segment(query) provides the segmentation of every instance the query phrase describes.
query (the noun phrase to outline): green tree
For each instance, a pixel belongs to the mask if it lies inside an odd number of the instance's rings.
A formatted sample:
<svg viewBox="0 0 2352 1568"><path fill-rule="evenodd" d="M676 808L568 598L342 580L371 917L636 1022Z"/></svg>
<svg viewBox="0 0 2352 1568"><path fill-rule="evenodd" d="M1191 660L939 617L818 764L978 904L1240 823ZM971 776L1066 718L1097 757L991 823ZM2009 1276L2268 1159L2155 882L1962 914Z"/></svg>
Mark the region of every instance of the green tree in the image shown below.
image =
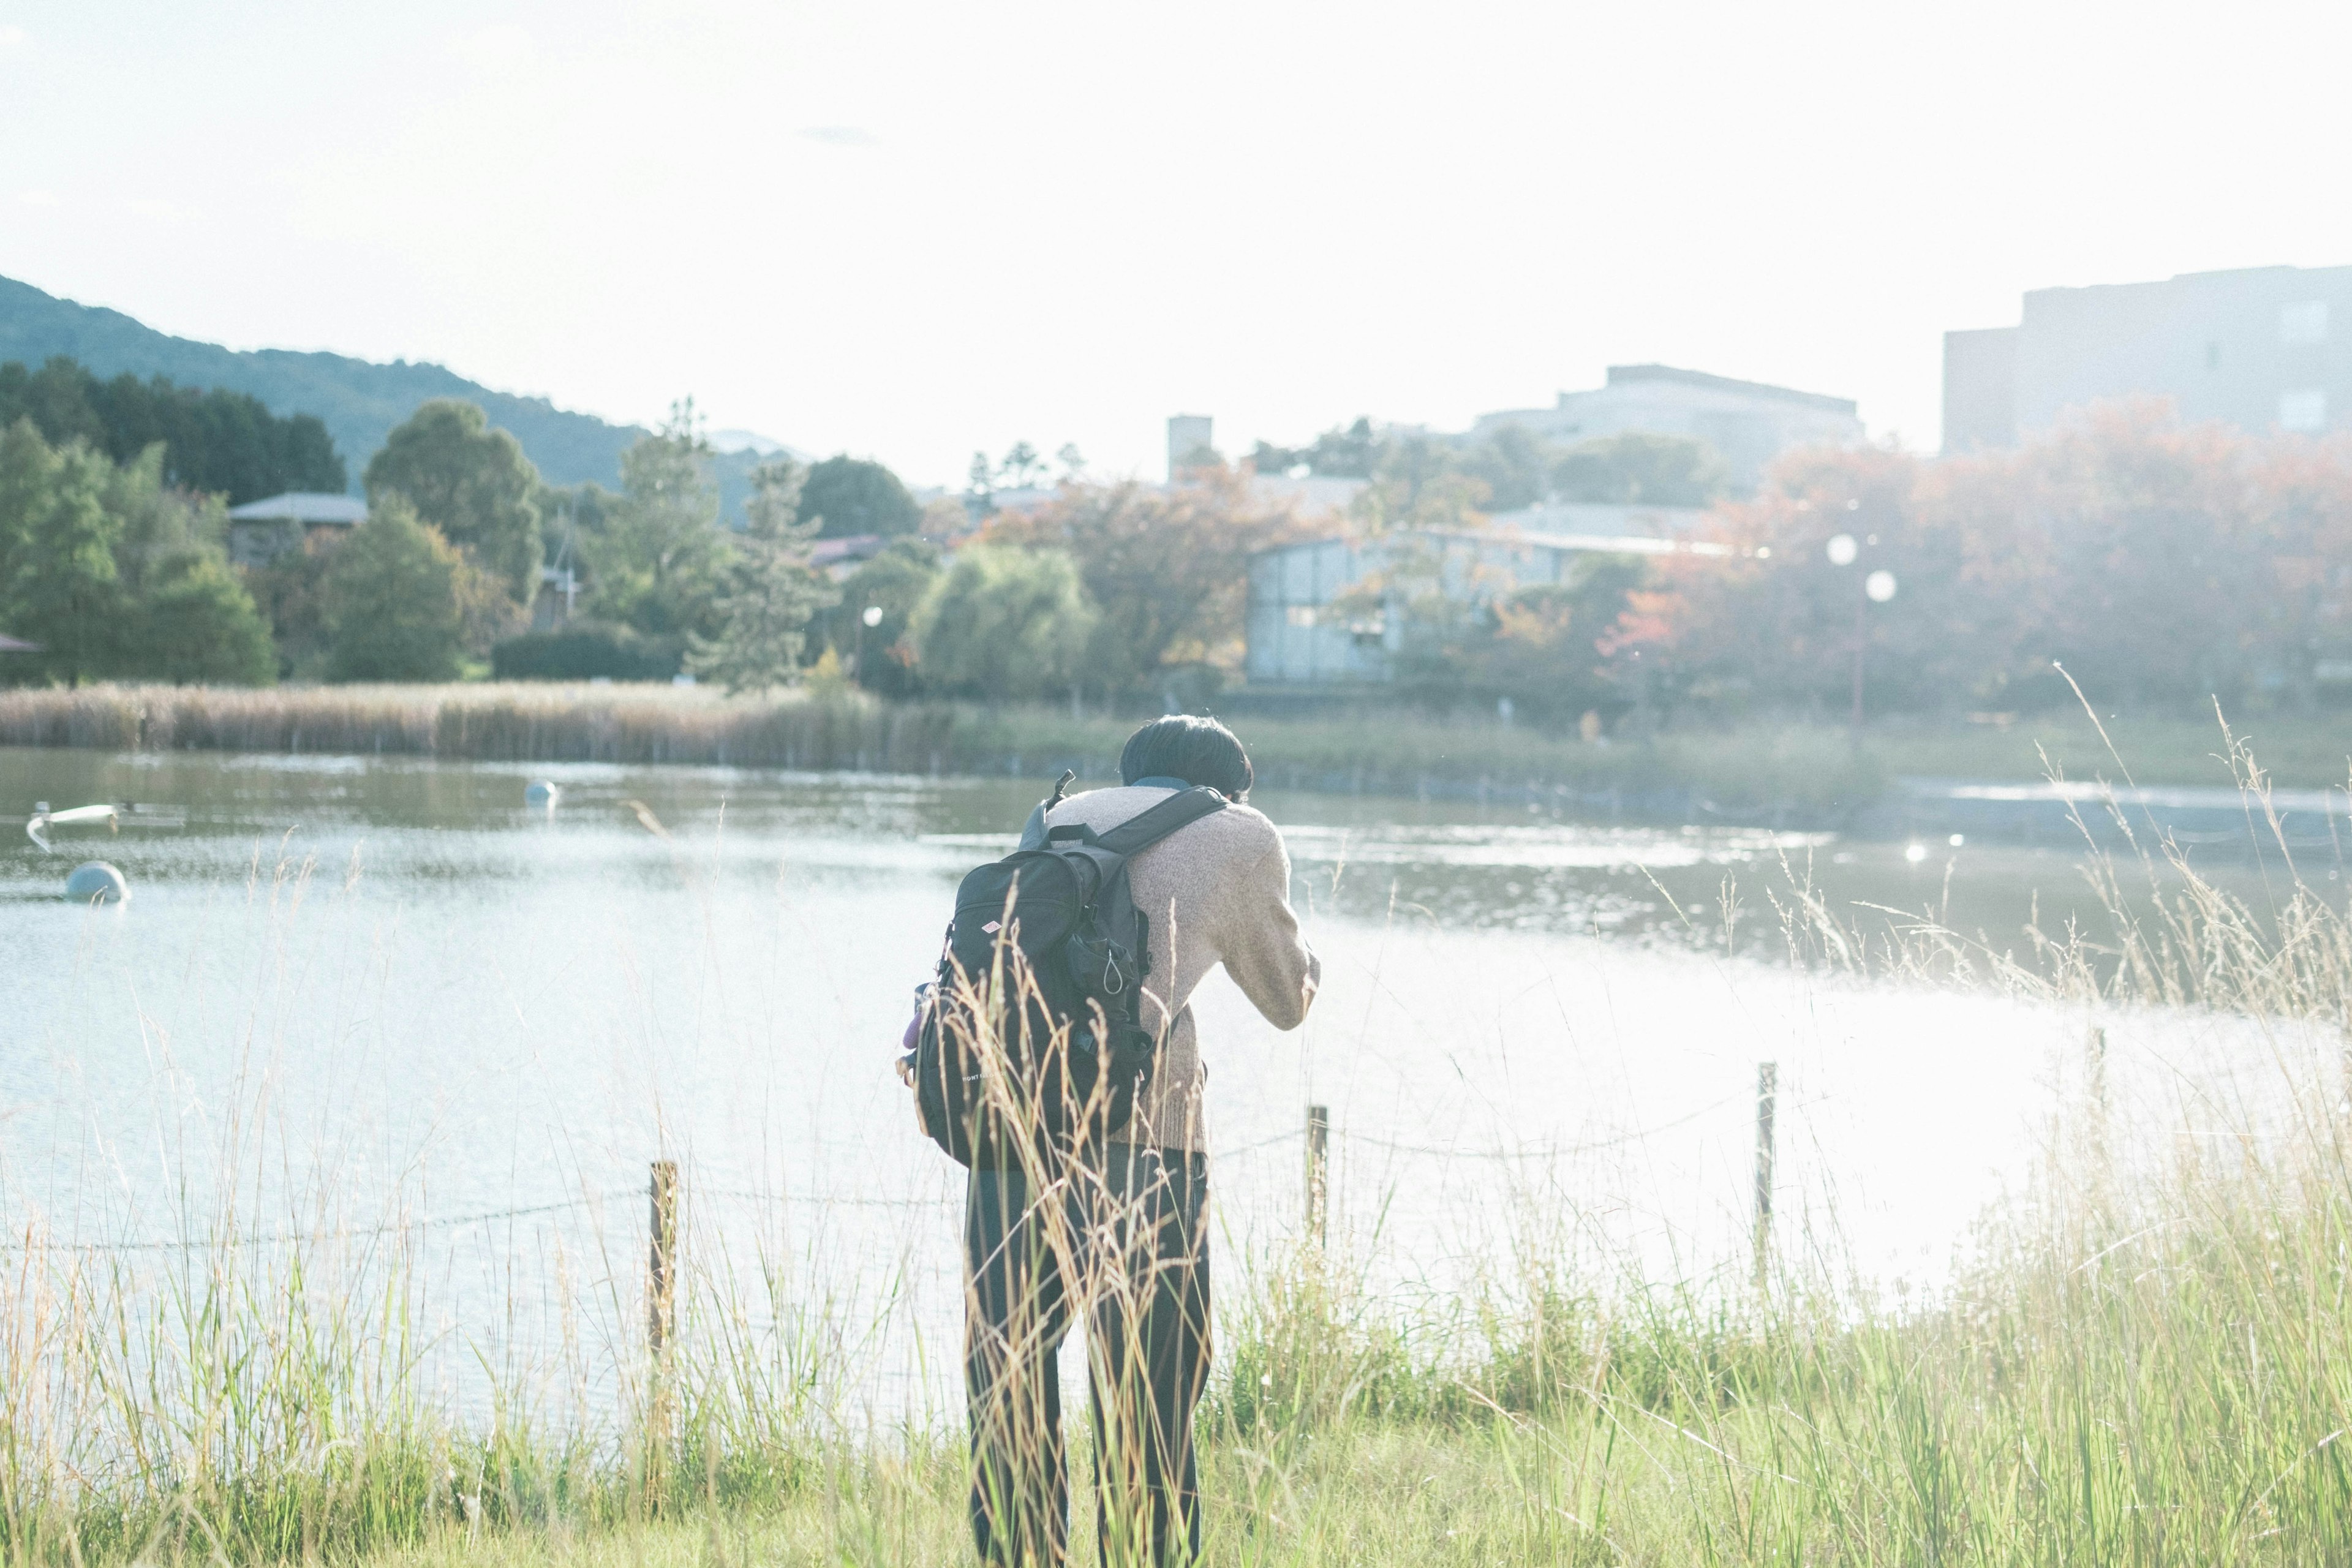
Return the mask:
<svg viewBox="0 0 2352 1568"><path fill-rule="evenodd" d="M837 607L827 616L826 639L831 647L857 655L856 680L861 687L890 696L910 696L919 687L916 657L908 632L917 611L940 576L940 548L924 538L900 538L857 568L842 584ZM862 619L868 608L880 612L874 625L865 626Z"/></svg>
<svg viewBox="0 0 2352 1568"><path fill-rule="evenodd" d="M1284 473L1303 463L1318 477L1370 479L1378 466L1384 443L1374 431L1370 418L1364 416L1351 425L1324 432L1307 447L1294 448L1281 447L1260 440L1250 458L1256 473L1268 475Z"/></svg>
<svg viewBox="0 0 2352 1568"><path fill-rule="evenodd" d="M1168 489L1130 482L1099 486L1068 486L1055 502L1028 514L999 516L986 536L989 542L1065 551L1078 565L1089 600L1100 612L1084 668L1086 684L1108 691L1155 690L1168 666L1239 664L1248 557L1290 535L1297 525L1288 510L1254 500L1247 480L1238 473L1206 469L1196 482Z"/></svg>
<svg viewBox="0 0 2352 1568"><path fill-rule="evenodd" d="M1035 447L1027 440L1020 440L1009 448L997 468L996 479L1008 488L1026 488L1043 477L1044 462Z"/></svg>
<svg viewBox="0 0 2352 1568"><path fill-rule="evenodd" d="M836 538L869 535L894 537L919 531L923 510L896 474L883 464L842 454L816 463L806 471L799 515L821 522L817 537Z"/></svg>
<svg viewBox="0 0 2352 1568"><path fill-rule="evenodd" d="M699 435L690 398L676 405L663 430L636 441L622 457L623 492L611 506L598 532L582 538L595 580L594 614L651 636L718 636L716 600L733 554L729 536L719 526L719 496L709 472L712 450Z"/></svg>
<svg viewBox="0 0 2352 1568"><path fill-rule="evenodd" d="M158 442L112 472L104 504L123 524L113 547L118 574L130 604L115 666L121 675L185 683L268 684L278 671L270 631L247 585L226 559L227 520L223 498L166 486L163 477L164 443Z"/></svg>
<svg viewBox="0 0 2352 1568"><path fill-rule="evenodd" d="M132 459L116 466L106 489L105 504L123 523L115 545L116 566L126 589L134 595L145 592L153 574L187 556L226 558L228 521L224 498L167 484L164 472L165 447L161 442L152 444Z"/></svg>
<svg viewBox="0 0 2352 1568"><path fill-rule="evenodd" d="M21 419L0 433L0 624L10 635L43 645L34 669L73 685L106 672L118 654L128 604L113 552L123 523L105 504L115 473L106 457L77 440L60 448L47 444L29 419Z"/></svg>
<svg viewBox="0 0 2352 1568"><path fill-rule="evenodd" d="M817 612L838 601L838 591L809 563L818 521L803 506L804 470L794 461L785 458L763 464L752 472L752 492L746 504L747 530L736 544L735 560L716 605L723 627L715 639L694 638L688 663L696 675L720 680L730 693L786 684L795 678L809 624Z"/></svg>
<svg viewBox="0 0 2352 1568"><path fill-rule="evenodd" d="M1657 506L1704 506L1726 494L1729 476L1709 445L1692 437L1640 432L1628 432L1577 444L1559 456L1551 469L1551 488L1558 500L1580 502L1636 503Z"/></svg>
<svg viewBox="0 0 2352 1568"><path fill-rule="evenodd" d="M325 614L329 641L328 677L340 681L445 681L458 676L466 630L465 559L436 529L423 522L404 498L391 494L335 550L325 577Z"/></svg>
<svg viewBox="0 0 2352 1568"><path fill-rule="evenodd" d="M168 486L226 497L231 506L290 490L341 492L347 473L322 421L309 415L278 417L253 396L219 389L201 391L156 376L143 382L127 373L104 383L74 360L58 355L34 371L18 363L0 363L0 427L28 417L53 446L79 439L125 465L159 442L163 447L163 477Z"/></svg>
<svg viewBox="0 0 2352 1568"><path fill-rule="evenodd" d="M1097 618L1074 561L1064 552L1004 545L977 545L962 550L916 614L912 635L925 677L950 689L996 700L1034 700L1071 687L1080 670Z"/></svg>
<svg viewBox="0 0 2352 1568"><path fill-rule="evenodd" d="M278 661L269 629L246 588L225 561L210 553L182 553L169 557L151 569L143 595L128 632L121 663L125 673L182 684L268 685L276 680Z"/></svg>
<svg viewBox="0 0 2352 1568"><path fill-rule="evenodd" d="M480 566L503 580L513 597L527 603L535 592L541 556L540 497L544 488L537 471L512 434L490 427L483 409L470 403L444 399L426 402L394 431L366 466L365 484L372 508L394 494L405 497L422 521L438 529L448 542L467 551Z"/></svg>
<svg viewBox="0 0 2352 1568"><path fill-rule="evenodd" d="M290 551L266 564L244 567L241 578L271 631L278 650L279 677L314 679L322 674L329 651L325 582L335 551L307 548Z"/></svg>
<svg viewBox="0 0 2352 1568"><path fill-rule="evenodd" d="M1533 506L1543 500L1550 489L1550 470L1559 457L1549 444L1524 428L1506 425L1463 453L1460 462L1461 471L1488 486L1487 509L1492 511L1511 511Z"/></svg>

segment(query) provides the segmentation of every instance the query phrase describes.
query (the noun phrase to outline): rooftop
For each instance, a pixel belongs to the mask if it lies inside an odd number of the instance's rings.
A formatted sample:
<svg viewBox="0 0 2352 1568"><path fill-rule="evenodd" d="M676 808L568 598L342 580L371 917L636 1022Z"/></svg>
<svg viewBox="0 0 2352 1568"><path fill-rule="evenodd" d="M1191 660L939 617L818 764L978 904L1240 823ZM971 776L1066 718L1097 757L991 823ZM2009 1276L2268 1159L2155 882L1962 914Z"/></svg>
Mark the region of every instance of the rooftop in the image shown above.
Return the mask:
<svg viewBox="0 0 2352 1568"><path fill-rule="evenodd" d="M292 521L307 525L354 525L366 520L367 507L365 500L346 495L314 492L290 492L231 508L227 516L234 521Z"/></svg>
<svg viewBox="0 0 2352 1568"><path fill-rule="evenodd" d="M1269 546L1251 553L1261 555L1343 542L1360 549L1375 548L1384 541L1410 536L1440 540L1458 540L1486 545L1525 546L1566 552L1659 555L1667 554L1727 557L1735 553L1731 548L1718 542L1641 535L1619 536L1527 531L1501 529L1423 528L1401 530L1381 536L1335 534Z"/></svg>
<svg viewBox="0 0 2352 1568"><path fill-rule="evenodd" d="M1849 415L1858 411L1855 400L1747 381L1660 364L1609 365L1605 379L1610 385L1648 382L1661 382L1774 399Z"/></svg>

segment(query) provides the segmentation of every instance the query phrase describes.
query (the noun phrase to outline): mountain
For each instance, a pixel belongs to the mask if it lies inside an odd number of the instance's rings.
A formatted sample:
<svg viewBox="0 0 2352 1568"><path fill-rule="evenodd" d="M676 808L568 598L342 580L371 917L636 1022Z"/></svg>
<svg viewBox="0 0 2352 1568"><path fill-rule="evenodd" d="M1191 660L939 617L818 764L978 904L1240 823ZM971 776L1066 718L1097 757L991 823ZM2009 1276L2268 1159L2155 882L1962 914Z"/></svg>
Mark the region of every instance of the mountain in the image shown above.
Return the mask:
<svg viewBox="0 0 2352 1568"><path fill-rule="evenodd" d="M391 430L425 400L456 397L482 405L493 425L514 433L547 482L562 486L590 479L612 489L618 484L620 453L647 431L557 408L551 401L496 392L436 364L403 362L383 364L332 353L268 350L243 352L159 332L120 312L58 299L21 282L0 277L0 359L37 366L51 355L68 355L102 377L162 375L184 387L224 388L255 396L278 416L310 413L322 420L344 460L355 493L367 462ZM758 451L746 447L714 462L727 521L738 526Z"/></svg>
<svg viewBox="0 0 2352 1568"><path fill-rule="evenodd" d="M747 451L761 458L787 456L803 463L813 462L814 458L772 438L751 431L737 429L723 429L707 433L706 438L714 450L721 454L731 455Z"/></svg>

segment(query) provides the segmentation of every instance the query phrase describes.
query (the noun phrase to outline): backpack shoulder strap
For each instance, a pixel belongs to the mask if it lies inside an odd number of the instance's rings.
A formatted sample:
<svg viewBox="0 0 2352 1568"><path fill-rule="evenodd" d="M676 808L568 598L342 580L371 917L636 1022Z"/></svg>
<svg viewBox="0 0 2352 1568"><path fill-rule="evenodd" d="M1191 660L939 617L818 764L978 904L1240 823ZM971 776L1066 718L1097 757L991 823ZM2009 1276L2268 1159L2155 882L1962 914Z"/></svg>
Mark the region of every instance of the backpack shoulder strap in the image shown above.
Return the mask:
<svg viewBox="0 0 2352 1568"><path fill-rule="evenodd" d="M1156 843L1194 821L1223 809L1228 803L1219 792L1205 786L1196 786L1175 795L1098 836L1096 841L1102 849L1128 858Z"/></svg>

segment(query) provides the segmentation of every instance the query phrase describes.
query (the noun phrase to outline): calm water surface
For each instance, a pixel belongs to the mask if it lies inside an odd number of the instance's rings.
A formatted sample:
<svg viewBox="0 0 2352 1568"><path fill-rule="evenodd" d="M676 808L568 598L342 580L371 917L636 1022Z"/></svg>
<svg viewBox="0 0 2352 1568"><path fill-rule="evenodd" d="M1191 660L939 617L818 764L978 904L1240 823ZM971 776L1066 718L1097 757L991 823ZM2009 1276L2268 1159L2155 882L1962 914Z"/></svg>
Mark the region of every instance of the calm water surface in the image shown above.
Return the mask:
<svg viewBox="0 0 2352 1568"><path fill-rule="evenodd" d="M862 1346L888 1386L941 1397L956 1307L957 1173L917 1133L889 1059L962 871L1006 848L1040 787L1032 782L0 750L0 816L103 800L147 804L122 830L58 829L52 855L0 826L0 945L10 963L0 1042L0 1207L14 1232L168 1247L228 1213L266 1234L394 1226L425 1261L449 1342L529 1342L585 1296L619 1337L633 1319L648 1161L683 1160L701 1265L750 1276L782 1269L790 1300L898 1326ZM1267 793L1256 801L1288 836L1297 903L1327 969L1324 993L1303 1031L1276 1034L1216 975L1200 995L1223 1275L1297 1232L1305 1106L1332 1108L1339 1240L1389 1289L1452 1291L1525 1234L1526 1218L1651 1270L1699 1271L1736 1260L1747 1229L1756 1064L1779 1063L1783 1235L1874 1274L1935 1274L1983 1204L2024 1177L2066 1097L2089 1024L2107 1024L2119 1096L2254 1047L2224 1026L2030 1007L1999 995L1810 978L1787 963L1778 906L1808 877L1832 908L1884 928L1873 907L1929 911L2001 949L2089 904L2074 857L2052 850L1842 843L1828 836L1620 827L1468 805ZM88 857L121 865L135 889L128 906L91 910L58 900L66 870ZM525 805L530 777L562 785L553 811ZM2223 872L2259 902L2259 869Z"/></svg>

